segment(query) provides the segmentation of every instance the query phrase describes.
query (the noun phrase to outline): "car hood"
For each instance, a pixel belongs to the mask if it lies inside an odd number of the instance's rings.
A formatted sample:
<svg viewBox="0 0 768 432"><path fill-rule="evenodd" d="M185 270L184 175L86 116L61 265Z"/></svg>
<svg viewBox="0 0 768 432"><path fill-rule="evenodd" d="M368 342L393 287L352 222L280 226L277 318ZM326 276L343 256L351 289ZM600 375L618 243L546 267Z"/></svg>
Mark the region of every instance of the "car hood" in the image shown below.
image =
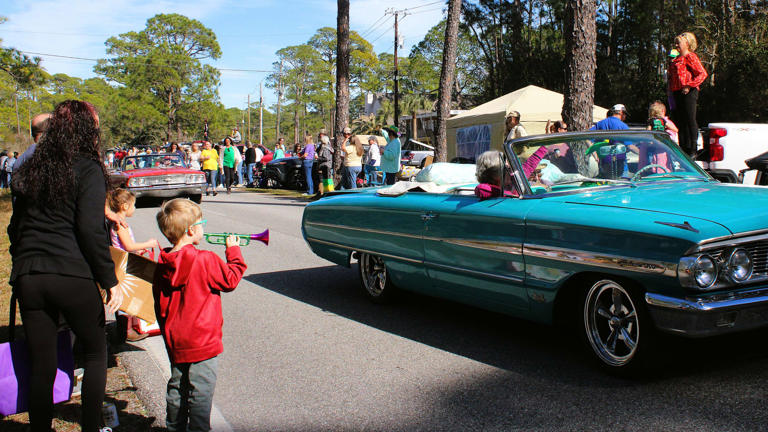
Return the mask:
<svg viewBox="0 0 768 432"><path fill-rule="evenodd" d="M561 197L562 201L574 204L632 209L702 219L721 225L734 234L764 229L768 228L768 220L765 213L768 208L768 189L761 187L753 187L713 182L664 182L653 184L640 184L634 188L630 187L581 193Z"/></svg>

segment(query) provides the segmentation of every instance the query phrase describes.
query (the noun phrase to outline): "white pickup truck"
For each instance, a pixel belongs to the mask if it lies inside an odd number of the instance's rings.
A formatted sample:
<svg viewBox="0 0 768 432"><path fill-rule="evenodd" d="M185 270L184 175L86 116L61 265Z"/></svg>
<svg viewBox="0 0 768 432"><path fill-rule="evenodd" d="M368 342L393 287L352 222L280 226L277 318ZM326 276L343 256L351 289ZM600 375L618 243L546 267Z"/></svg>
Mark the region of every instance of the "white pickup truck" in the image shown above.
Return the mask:
<svg viewBox="0 0 768 432"><path fill-rule="evenodd" d="M744 161L768 151L768 124L728 123L710 123L707 129L703 131L703 150L699 152L697 159L705 169L716 179L722 182L733 183L755 184L756 171L747 171L744 176L743 181L739 178L739 172L747 167Z"/></svg>

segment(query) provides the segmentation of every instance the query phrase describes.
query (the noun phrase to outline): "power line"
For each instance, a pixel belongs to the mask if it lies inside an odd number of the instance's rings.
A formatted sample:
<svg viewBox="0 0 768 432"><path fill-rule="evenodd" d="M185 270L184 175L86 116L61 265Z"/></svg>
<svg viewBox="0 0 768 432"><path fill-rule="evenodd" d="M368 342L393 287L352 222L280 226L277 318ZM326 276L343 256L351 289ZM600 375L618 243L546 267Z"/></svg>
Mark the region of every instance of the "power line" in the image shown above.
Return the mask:
<svg viewBox="0 0 768 432"><path fill-rule="evenodd" d="M411 15L421 14L430 12L444 10L443 6L439 8L436 8L430 9L414 12L411 13Z"/></svg>
<svg viewBox="0 0 768 432"><path fill-rule="evenodd" d="M99 61L99 59L79 57L52 54L23 51L19 51L25 54L49 57L69 59L97 62ZM220 71L243 72L268 73L274 72L270 70L242 69L222 68L211 66ZM174 67L174 64L170 63L148 64L138 61L127 61L124 63L141 64L153 67Z"/></svg>
<svg viewBox="0 0 768 432"><path fill-rule="evenodd" d="M365 30L359 33L361 36L367 33L378 23L383 19L387 17L387 16L388 15L384 14L372 24Z"/></svg>
<svg viewBox="0 0 768 432"><path fill-rule="evenodd" d="M372 46L377 40L378 40L385 35L392 29L388 27L388 28L385 29L383 33L382 33L375 39L370 42Z"/></svg>
<svg viewBox="0 0 768 432"><path fill-rule="evenodd" d="M436 4L440 3L442 4L445 2L441 1L437 1L433 2L416 6L405 9L406 10L411 10L420 8Z"/></svg>
<svg viewBox="0 0 768 432"><path fill-rule="evenodd" d="M389 23L392 18L392 16L391 15L387 15L385 20L383 21L374 28L373 28L368 32L364 35L361 35L361 37L371 36L371 35L385 26Z"/></svg>

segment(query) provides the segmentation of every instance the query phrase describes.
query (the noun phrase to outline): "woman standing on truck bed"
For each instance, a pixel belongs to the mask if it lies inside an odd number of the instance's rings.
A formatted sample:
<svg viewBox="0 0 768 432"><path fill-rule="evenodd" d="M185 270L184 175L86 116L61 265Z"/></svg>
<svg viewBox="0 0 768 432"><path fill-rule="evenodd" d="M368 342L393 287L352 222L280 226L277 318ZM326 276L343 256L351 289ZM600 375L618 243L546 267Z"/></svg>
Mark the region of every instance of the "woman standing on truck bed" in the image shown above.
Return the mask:
<svg viewBox="0 0 768 432"><path fill-rule="evenodd" d="M697 45L696 37L691 32L685 32L675 38L675 44L680 54L671 61L668 74L668 86L673 95L675 106L673 112L673 118L679 129L679 145L686 153L693 156L696 152L698 133L698 127L696 119L696 107L700 86L708 75L695 52Z"/></svg>

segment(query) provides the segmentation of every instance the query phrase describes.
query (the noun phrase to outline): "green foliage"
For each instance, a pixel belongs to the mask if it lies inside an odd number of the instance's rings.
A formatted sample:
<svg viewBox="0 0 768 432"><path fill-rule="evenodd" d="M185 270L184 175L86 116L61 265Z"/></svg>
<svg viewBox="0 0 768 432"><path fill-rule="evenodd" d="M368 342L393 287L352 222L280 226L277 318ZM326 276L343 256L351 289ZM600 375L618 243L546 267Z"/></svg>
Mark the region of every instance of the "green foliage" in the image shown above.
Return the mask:
<svg viewBox="0 0 768 432"><path fill-rule="evenodd" d="M190 111L195 111L187 105L203 101L216 100L220 73L210 65L203 64L201 60L220 58L221 52L215 34L198 21L176 14L158 14L147 21L146 28L139 32L129 32L107 39L107 53L111 58L99 61L95 71L112 81L138 92L150 92L154 97L153 104L155 109L166 114L166 140L175 131L180 137L182 126L189 126L195 120L202 125L202 119L190 119Z"/></svg>

